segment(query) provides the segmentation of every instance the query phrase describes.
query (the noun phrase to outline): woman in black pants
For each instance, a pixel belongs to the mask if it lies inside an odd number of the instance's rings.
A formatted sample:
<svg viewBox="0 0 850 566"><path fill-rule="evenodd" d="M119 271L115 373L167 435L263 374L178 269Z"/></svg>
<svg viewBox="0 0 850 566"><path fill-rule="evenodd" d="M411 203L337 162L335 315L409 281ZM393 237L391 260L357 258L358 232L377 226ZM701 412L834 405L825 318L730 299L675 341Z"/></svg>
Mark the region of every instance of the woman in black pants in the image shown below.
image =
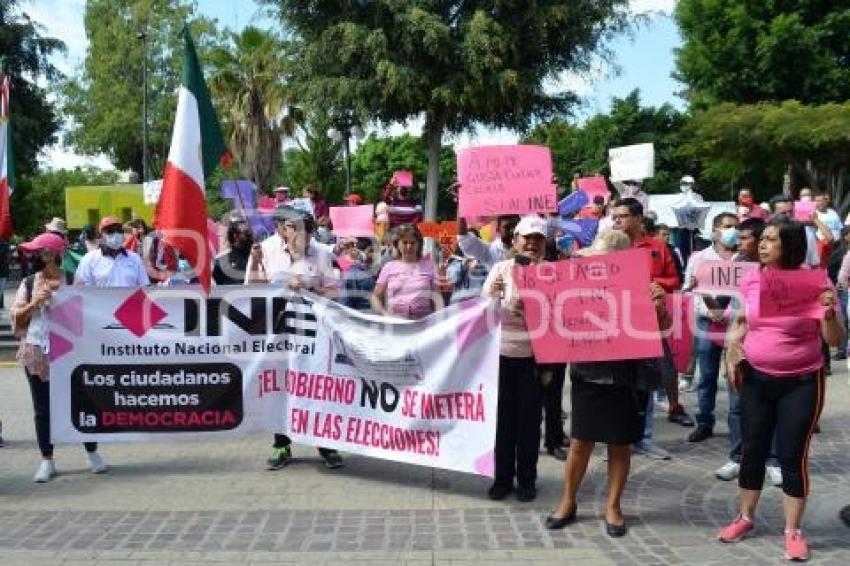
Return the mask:
<svg viewBox="0 0 850 566"><path fill-rule="evenodd" d="M776 279L790 271L799 271L806 254L806 237L803 225L781 216L767 223L759 244L759 259L763 269L746 277L741 285L746 309L736 317L727 356L733 386L740 394L742 452L739 482L741 503L739 515L718 534L721 542L736 542L748 536L754 528L753 520L763 483L765 462L775 433L777 455L782 469L785 518L785 557L790 560L806 560L810 553L800 527L810 486L808 472L808 450L811 437L823 406L825 383L821 339L834 347L847 338L840 317L835 309L837 294L824 275L822 291L815 291L808 287L795 289L793 279ZM794 297L819 303L825 307L818 317L760 317L761 295L781 288L778 298Z"/></svg>
<svg viewBox="0 0 850 566"><path fill-rule="evenodd" d="M48 482L55 473L55 466L53 458L53 446L50 442L50 391L49 382L47 306L54 291L64 285L64 275L60 267L61 260L65 247L65 239L55 234L45 233L20 246L25 251L33 254L32 263L35 273L24 279L19 287L10 315L15 334L21 339L17 357L24 368L32 396L36 434L42 460L34 476L34 482L41 483ZM103 473L108 468L97 451L97 443L86 443L85 447L92 472Z"/></svg>

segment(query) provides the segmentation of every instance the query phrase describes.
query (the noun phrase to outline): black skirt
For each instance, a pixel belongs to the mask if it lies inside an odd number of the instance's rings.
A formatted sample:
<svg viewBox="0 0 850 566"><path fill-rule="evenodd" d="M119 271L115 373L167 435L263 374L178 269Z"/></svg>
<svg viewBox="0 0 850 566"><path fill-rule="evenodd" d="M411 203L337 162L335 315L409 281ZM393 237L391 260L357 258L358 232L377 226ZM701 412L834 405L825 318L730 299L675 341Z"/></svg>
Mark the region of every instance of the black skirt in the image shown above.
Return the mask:
<svg viewBox="0 0 850 566"><path fill-rule="evenodd" d="M631 444L639 441L643 435L647 394L636 391L632 386L599 384L585 381L572 375L571 400L571 437L576 439L611 444Z"/></svg>

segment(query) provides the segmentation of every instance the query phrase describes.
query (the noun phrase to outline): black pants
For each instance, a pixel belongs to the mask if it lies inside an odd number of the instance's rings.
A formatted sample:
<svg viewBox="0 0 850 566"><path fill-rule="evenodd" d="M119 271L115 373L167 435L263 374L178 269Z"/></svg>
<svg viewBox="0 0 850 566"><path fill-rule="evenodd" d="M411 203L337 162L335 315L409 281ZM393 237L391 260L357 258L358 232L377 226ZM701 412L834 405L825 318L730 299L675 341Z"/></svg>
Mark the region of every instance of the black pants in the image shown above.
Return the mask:
<svg viewBox="0 0 850 566"><path fill-rule="evenodd" d="M562 421L562 403L566 364L540 364L538 368L543 385L544 433L544 444L547 449L551 449L562 446L566 437ZM547 379L542 379L547 373L551 376Z"/></svg>
<svg viewBox="0 0 850 566"><path fill-rule="evenodd" d="M519 486L532 487L536 482L540 437L540 424L542 407L543 389L536 371L536 365L533 358L512 358L500 356L498 402L495 453L495 482L504 485L512 485L515 475Z"/></svg>
<svg viewBox="0 0 850 566"><path fill-rule="evenodd" d="M275 433L273 447L276 448L283 448L289 446L291 443L291 439L287 435ZM322 455L331 454L337 451L333 449L323 448L318 448L319 453Z"/></svg>
<svg viewBox="0 0 850 566"><path fill-rule="evenodd" d="M49 382L43 381L37 376L32 374L25 369L26 376L28 381L31 393L34 412L34 421L38 445L43 458L48 459L52 458L54 447L50 440L50 391ZM97 449L97 443L90 442L84 444L85 448L87 452L95 452Z"/></svg>
<svg viewBox="0 0 850 566"><path fill-rule="evenodd" d="M763 374L745 362L743 366L744 379L740 396L742 451L739 486L748 490L762 490L765 465L771 450L771 444L775 432L776 452L782 472L784 494L799 498L807 497L809 491L808 454L809 443L823 406L824 399L825 377L822 369L810 374L790 377L777 377Z"/></svg>

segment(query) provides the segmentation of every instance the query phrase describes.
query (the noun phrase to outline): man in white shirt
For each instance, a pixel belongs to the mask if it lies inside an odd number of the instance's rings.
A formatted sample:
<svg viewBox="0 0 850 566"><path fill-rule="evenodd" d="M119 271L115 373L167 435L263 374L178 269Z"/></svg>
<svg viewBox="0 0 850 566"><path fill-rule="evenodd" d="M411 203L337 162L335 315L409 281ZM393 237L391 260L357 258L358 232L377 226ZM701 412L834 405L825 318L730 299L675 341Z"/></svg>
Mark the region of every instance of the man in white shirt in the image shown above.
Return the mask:
<svg viewBox="0 0 850 566"><path fill-rule="evenodd" d="M472 233L468 231L466 220L462 218L458 218L458 244L464 255L478 260L488 271L497 263L506 259L507 251L511 248L513 239L513 231L519 221L519 216L513 215L498 216L497 225L500 237L494 240L488 244Z"/></svg>
<svg viewBox="0 0 850 566"><path fill-rule="evenodd" d="M99 227L101 238L99 247L87 253L81 260L75 275L75 284L97 287L140 287L149 285L150 281L141 258L134 252L123 248L124 238L122 223L115 217L108 216L101 220Z"/></svg>
<svg viewBox="0 0 850 566"><path fill-rule="evenodd" d="M334 274L330 256L325 248L312 240L316 224L311 216L285 206L276 212L276 233L262 242L253 246L246 270L246 283L284 283L294 291L305 289L328 298L336 298L342 282ZM287 435L275 433L273 451L267 462L267 469L274 470L283 468L292 461L291 440ZM329 469L341 468L343 464L342 458L336 450L319 447L318 452Z"/></svg>
<svg viewBox="0 0 850 566"><path fill-rule="evenodd" d="M811 220L803 222L806 226L807 249L806 258L804 263L810 267L817 267L821 264L817 246L817 240L819 236L822 239L832 239L832 234L828 227L822 223L817 214L813 214ZM773 214L784 214L793 219L794 217L794 202L790 197L783 195L778 195L771 198L770 203Z"/></svg>
<svg viewBox="0 0 850 566"><path fill-rule="evenodd" d="M829 206L829 197L826 193L820 192L815 195L814 199L815 207L818 219L831 231L833 236L832 240L836 241L840 239L840 233L843 225L839 216L836 211Z"/></svg>

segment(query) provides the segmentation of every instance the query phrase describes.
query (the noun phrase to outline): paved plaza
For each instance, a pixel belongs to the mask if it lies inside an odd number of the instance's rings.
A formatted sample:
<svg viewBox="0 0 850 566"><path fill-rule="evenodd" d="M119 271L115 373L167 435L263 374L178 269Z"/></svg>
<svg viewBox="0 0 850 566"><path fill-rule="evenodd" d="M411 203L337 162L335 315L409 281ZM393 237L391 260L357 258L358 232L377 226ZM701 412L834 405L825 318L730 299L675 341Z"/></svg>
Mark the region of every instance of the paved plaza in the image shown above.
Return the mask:
<svg viewBox="0 0 850 566"><path fill-rule="evenodd" d="M107 475L91 475L81 446L62 446L55 453L59 475L48 484L34 484L31 479L39 459L35 442L29 393L20 368L0 369L0 414L6 445L0 452L0 564L236 564L569 564L777 564L782 548L781 491L770 486L764 491L756 537L736 545L723 545L712 539L721 525L735 514L736 485L715 480L712 472L726 460L725 391L719 392L718 436L698 445L684 441L688 430L666 422L663 411L656 414L659 443L675 455L671 462L656 462L637 455L623 502L630 533L618 541L605 536L599 519L605 491L603 451L598 447L580 494L579 523L555 533L543 529L543 518L561 494L562 464L541 453L538 500L524 505L511 499L498 503L486 499L488 479L347 455L345 469L326 471L313 448L296 446L297 463L275 473L263 470L271 435L225 441L103 445L102 452L112 468ZM829 380L827 404L812 450L813 493L806 521L815 564L850 565L850 530L838 521L839 510L850 502L850 384L843 366ZM690 411L695 403L695 394L687 393L684 400Z"/></svg>

